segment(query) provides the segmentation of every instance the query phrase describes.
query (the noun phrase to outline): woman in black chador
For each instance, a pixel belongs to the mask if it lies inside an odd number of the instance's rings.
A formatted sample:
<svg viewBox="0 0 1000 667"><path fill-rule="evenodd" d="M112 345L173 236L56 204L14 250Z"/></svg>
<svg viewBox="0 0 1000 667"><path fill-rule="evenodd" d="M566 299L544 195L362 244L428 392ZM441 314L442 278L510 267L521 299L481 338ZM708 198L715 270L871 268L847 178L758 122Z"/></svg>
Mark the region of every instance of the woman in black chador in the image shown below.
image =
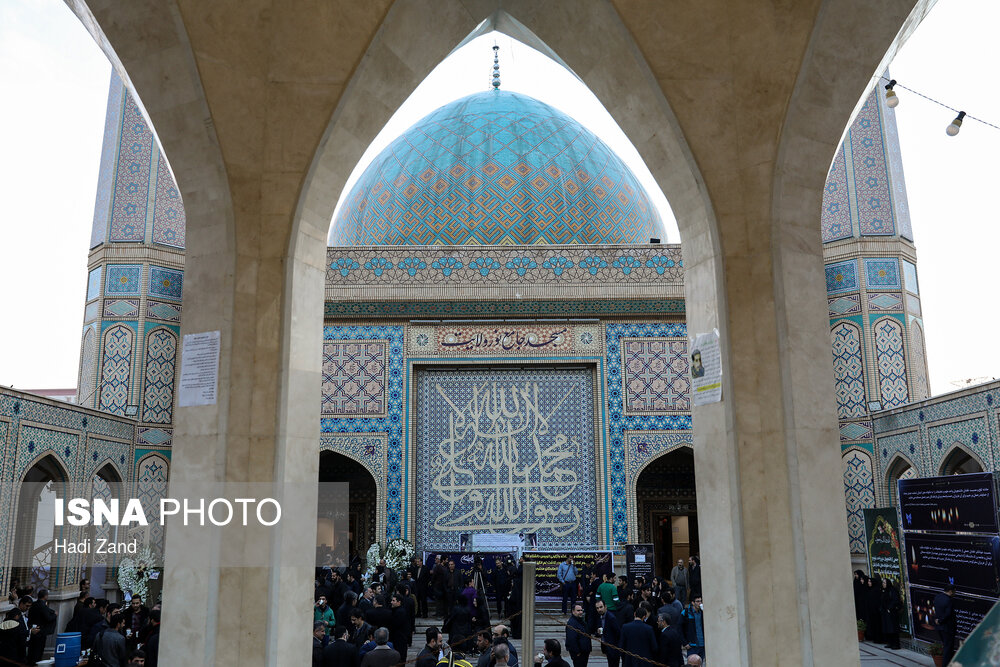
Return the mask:
<svg viewBox="0 0 1000 667"><path fill-rule="evenodd" d="M856 615L856 619L861 620L865 620L865 601L867 582L867 576L860 570L855 570L853 583L854 591L854 599Z"/></svg>
<svg viewBox="0 0 1000 667"><path fill-rule="evenodd" d="M876 643L882 643L883 637L880 606L881 606L881 579L879 575L875 573L868 581L865 599L865 607L866 613L865 620L867 627L865 635L867 640Z"/></svg>
<svg viewBox="0 0 1000 667"><path fill-rule="evenodd" d="M901 598L897 586L888 579L882 579L881 603L880 608L882 629L885 643L888 648L895 650L900 648L899 637L899 616L902 606Z"/></svg>

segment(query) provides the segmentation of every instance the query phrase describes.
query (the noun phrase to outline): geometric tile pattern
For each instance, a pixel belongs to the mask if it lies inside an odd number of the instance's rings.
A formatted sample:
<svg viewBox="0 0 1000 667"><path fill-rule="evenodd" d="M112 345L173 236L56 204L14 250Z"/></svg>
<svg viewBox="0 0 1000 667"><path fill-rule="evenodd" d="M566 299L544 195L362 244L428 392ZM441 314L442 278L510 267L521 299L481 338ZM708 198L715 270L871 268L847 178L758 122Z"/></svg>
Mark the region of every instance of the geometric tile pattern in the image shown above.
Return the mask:
<svg viewBox="0 0 1000 667"><path fill-rule="evenodd" d="M693 434L689 431L659 432L625 431L626 443L625 447L627 464L626 472L629 486L633 488L638 476L647 463L662 454L682 446L693 447Z"/></svg>
<svg viewBox="0 0 1000 667"><path fill-rule="evenodd" d="M104 302L104 317L110 318L137 317L138 313L139 303L139 299L106 299Z"/></svg>
<svg viewBox="0 0 1000 667"><path fill-rule="evenodd" d="M976 455L985 470L993 470L993 460L990 449L990 438L985 416L975 416L968 419L937 425L927 426L927 438L932 456L932 474L939 475L947 474L941 468L944 460L950 453L951 448L957 444Z"/></svg>
<svg viewBox="0 0 1000 667"><path fill-rule="evenodd" d="M113 294L120 295L132 295L139 296L141 288L141 279L142 265L114 265L107 265L107 276L105 288L105 294L109 295Z"/></svg>
<svg viewBox="0 0 1000 667"><path fill-rule="evenodd" d="M623 391L625 398L625 414L651 414L690 411L690 393L689 366L686 340L645 338L647 339L623 339L621 343L623 359Z"/></svg>
<svg viewBox="0 0 1000 667"><path fill-rule="evenodd" d="M629 415L625 414L622 390L622 339L653 338L671 338L685 340L687 336L687 328L684 322L668 323L653 323L605 323L605 367L607 399L606 424L609 475L606 482L610 496L611 539L614 543L627 541L629 509L627 505L632 480L628 479L626 474L627 466L625 447L625 431L691 431L691 414Z"/></svg>
<svg viewBox="0 0 1000 667"><path fill-rule="evenodd" d="M852 553L865 553L864 534L864 524L863 509L875 507L874 475L871 457L867 453L853 449L843 456L845 494L847 509L848 524L851 548Z"/></svg>
<svg viewBox="0 0 1000 667"><path fill-rule="evenodd" d="M825 269L826 285L828 294L834 294L858 289L859 285L856 260L850 260L839 262L826 265Z"/></svg>
<svg viewBox="0 0 1000 667"><path fill-rule="evenodd" d="M95 299L99 295L100 289L102 267L98 266L98 267L90 271L88 275L87 300L88 301Z"/></svg>
<svg viewBox="0 0 1000 667"><path fill-rule="evenodd" d="M143 421L150 423L170 424L172 420L172 411L174 391L175 368L177 345L177 336L166 328L156 328L147 337L143 400Z"/></svg>
<svg viewBox="0 0 1000 667"><path fill-rule="evenodd" d="M860 235L891 235L895 233L893 206L890 190L878 97L878 91L874 91L866 100L850 129L848 137L850 144Z"/></svg>
<svg viewBox="0 0 1000 667"><path fill-rule="evenodd" d="M903 267L904 279L906 290L914 294L919 294L916 265L904 259L903 261Z"/></svg>
<svg viewBox="0 0 1000 667"><path fill-rule="evenodd" d="M840 428L840 435L841 441L849 441L867 439L872 438L872 428L870 422L865 421L861 422L842 422Z"/></svg>
<svg viewBox="0 0 1000 667"><path fill-rule="evenodd" d="M327 300L324 305L324 317L331 320L383 318L400 319L426 318L430 319L484 317L488 318L521 316L526 317L551 316L555 317L600 316L610 317L641 316L660 317L666 314L683 317L685 310L684 298L668 298L664 299L566 300L549 301L527 300L498 302L485 300L463 301L412 301L377 303L356 301L350 302Z"/></svg>
<svg viewBox="0 0 1000 667"><path fill-rule="evenodd" d="M909 398L906 371L906 361L904 349L904 339L902 325L894 319L886 317L874 324L874 339L880 392L883 408L887 409L908 403Z"/></svg>
<svg viewBox="0 0 1000 667"><path fill-rule="evenodd" d="M921 314L921 306L919 297L907 293L905 296L906 298L906 302L908 313L919 317Z"/></svg>
<svg viewBox="0 0 1000 667"><path fill-rule="evenodd" d="M107 504L114 498L120 497L120 491L113 492L111 486L106 478L100 475L94 475L92 485L92 497L94 500L101 499ZM107 522L102 522L102 526L95 526L93 529L93 544L98 544L99 540L103 539L107 541L112 541L112 528ZM104 553L104 550L99 550L95 549L95 553L91 555L90 562L93 566L102 566L106 564L109 558L113 559L115 557Z"/></svg>
<svg viewBox="0 0 1000 667"><path fill-rule="evenodd" d="M186 225L184 209L180 199L179 192L168 167L167 162L158 150L157 175L152 236L152 242L180 248L184 248L185 242L185 229Z"/></svg>
<svg viewBox="0 0 1000 667"><path fill-rule="evenodd" d="M136 471L136 496L139 500L147 516L156 516L159 510L160 499L167 496L168 463L164 457L154 454L146 457L141 460ZM163 527L159 521L151 521L149 526L150 530L150 546L153 551L162 553L163 539Z"/></svg>
<svg viewBox="0 0 1000 667"><path fill-rule="evenodd" d="M897 293L868 293L868 302L869 310L874 311L898 311L902 310L902 301L901 294Z"/></svg>
<svg viewBox="0 0 1000 667"><path fill-rule="evenodd" d="M141 443L159 446L169 443L172 437L171 431L157 428L139 428L136 437L136 442Z"/></svg>
<svg viewBox="0 0 1000 667"><path fill-rule="evenodd" d="M100 317L102 304L98 300L85 305L84 322L92 322Z"/></svg>
<svg viewBox="0 0 1000 667"><path fill-rule="evenodd" d="M403 382L404 326L371 326L367 325L347 326L325 325L324 330L324 341L386 341L388 348L388 361L386 399L386 417L350 417L338 418L323 416L321 420L321 438L327 434L362 433L387 433L386 468L386 539L403 536L404 528L402 518L404 497L403 490Z"/></svg>
<svg viewBox="0 0 1000 667"><path fill-rule="evenodd" d="M666 284L683 285L683 255L679 245L646 245L642 246L575 246L556 248L541 246L477 246L464 248L458 257L453 248L438 246L424 248L392 247L369 248L341 247L327 249L327 287L336 288L352 285L479 286L518 284L575 285L655 283L659 288Z"/></svg>
<svg viewBox="0 0 1000 667"><path fill-rule="evenodd" d="M382 341L334 341L326 340L323 345L322 388L322 415L344 417L364 416L371 417L384 416L386 411L386 343Z"/></svg>
<svg viewBox="0 0 1000 667"><path fill-rule="evenodd" d="M824 243L850 237L853 235L844 147L842 145L836 155L827 178L824 191L821 219L822 231L822 238Z"/></svg>
<svg viewBox="0 0 1000 667"><path fill-rule="evenodd" d="M116 172L115 164L120 143L119 136L123 111L123 99L125 95L125 88L121 79L116 72L112 71L109 89L98 180L91 239L89 248L93 248L106 241L107 229L112 201L114 197ZM123 170L123 176L127 170Z"/></svg>
<svg viewBox="0 0 1000 667"><path fill-rule="evenodd" d="M894 259L866 258L862 261L864 261L866 275L866 284L869 289L880 289L884 288L901 289L898 261Z"/></svg>
<svg viewBox="0 0 1000 667"><path fill-rule="evenodd" d="M829 317L834 317L840 315L859 313L861 312L860 296L856 294L852 294L834 298L829 298L828 303Z"/></svg>
<svg viewBox="0 0 1000 667"><path fill-rule="evenodd" d="M831 330L833 360L835 376L838 418L843 419L865 416L867 411L865 399L864 366L862 355L862 343L859 327L849 322L838 322Z"/></svg>
<svg viewBox="0 0 1000 667"><path fill-rule="evenodd" d="M97 335L95 326L88 326L85 330L82 347L80 379L78 385L78 404L87 407L93 408L96 391L97 347Z"/></svg>
<svg viewBox="0 0 1000 667"><path fill-rule="evenodd" d="M180 301L182 297L183 281L183 272L151 265L150 268L150 276L148 292L150 296L176 300Z"/></svg>
<svg viewBox="0 0 1000 667"><path fill-rule="evenodd" d="M181 306L152 300L147 300L147 318L152 318L172 322L180 322Z"/></svg>
<svg viewBox="0 0 1000 667"><path fill-rule="evenodd" d="M910 322L910 334L911 338L910 351L911 370L912 374L913 394L912 399L916 401L929 397L929 386L926 367L926 359L924 338L921 325L915 319Z"/></svg>
<svg viewBox="0 0 1000 667"><path fill-rule="evenodd" d="M147 213L153 137L131 94L127 92L121 130L114 197L111 219L109 241L143 242L145 236L145 222Z"/></svg>
<svg viewBox="0 0 1000 667"><path fill-rule="evenodd" d="M660 235L661 223L643 188L620 159L595 135L564 113L525 95L497 90L473 94L443 106L416 123L378 155L345 198L331 229L331 245L347 246L360 245L635 243Z"/></svg>
<svg viewBox="0 0 1000 667"><path fill-rule="evenodd" d="M104 335L104 341L99 409L124 417L129 400L134 335L130 327L118 325L108 329Z"/></svg>
<svg viewBox="0 0 1000 667"><path fill-rule="evenodd" d="M594 375L591 369L557 370L515 369L418 371L415 383L416 398L415 491L416 542L430 549L455 548L462 532L480 532L484 523L493 525L496 532L536 532L543 548L597 543L594 400Z"/></svg>

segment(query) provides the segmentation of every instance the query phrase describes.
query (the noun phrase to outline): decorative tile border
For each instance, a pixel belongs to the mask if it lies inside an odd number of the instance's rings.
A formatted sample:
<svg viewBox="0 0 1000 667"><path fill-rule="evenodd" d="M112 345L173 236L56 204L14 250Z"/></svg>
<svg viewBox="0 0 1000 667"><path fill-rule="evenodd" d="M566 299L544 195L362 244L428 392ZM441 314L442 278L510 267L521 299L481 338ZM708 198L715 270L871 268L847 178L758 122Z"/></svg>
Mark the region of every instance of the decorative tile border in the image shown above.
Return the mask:
<svg viewBox="0 0 1000 667"><path fill-rule="evenodd" d="M633 300L615 299L603 301L587 300L528 300L500 301L486 300L464 301L433 301L419 300L408 302L361 302L325 301L324 318L329 320L378 318L383 319L429 319L534 316L581 317L644 315L659 315L684 316L685 304L683 297L675 299Z"/></svg>

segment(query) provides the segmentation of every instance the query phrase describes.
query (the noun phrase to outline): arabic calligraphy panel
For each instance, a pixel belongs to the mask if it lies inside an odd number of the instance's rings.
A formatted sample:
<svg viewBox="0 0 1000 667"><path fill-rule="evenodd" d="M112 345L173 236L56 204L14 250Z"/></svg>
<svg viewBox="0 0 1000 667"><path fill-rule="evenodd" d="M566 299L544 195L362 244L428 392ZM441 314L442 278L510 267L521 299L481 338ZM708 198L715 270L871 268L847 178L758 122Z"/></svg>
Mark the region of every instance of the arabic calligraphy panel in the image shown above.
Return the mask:
<svg viewBox="0 0 1000 667"><path fill-rule="evenodd" d="M427 550L457 548L460 533L493 532L537 532L540 546L553 547L594 544L598 543L595 470L594 382L591 369L507 369L418 371L417 380L416 481L416 542Z"/></svg>

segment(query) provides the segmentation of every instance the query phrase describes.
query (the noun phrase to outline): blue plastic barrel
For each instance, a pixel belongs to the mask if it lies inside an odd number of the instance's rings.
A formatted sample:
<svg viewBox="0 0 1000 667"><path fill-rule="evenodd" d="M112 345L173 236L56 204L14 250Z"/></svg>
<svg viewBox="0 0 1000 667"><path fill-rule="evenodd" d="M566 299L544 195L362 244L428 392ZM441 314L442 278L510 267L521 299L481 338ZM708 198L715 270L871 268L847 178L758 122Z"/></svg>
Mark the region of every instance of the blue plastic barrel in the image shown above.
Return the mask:
<svg viewBox="0 0 1000 667"><path fill-rule="evenodd" d="M54 667L74 667L78 664L81 653L81 633L77 632L71 633L61 633L57 635Z"/></svg>

